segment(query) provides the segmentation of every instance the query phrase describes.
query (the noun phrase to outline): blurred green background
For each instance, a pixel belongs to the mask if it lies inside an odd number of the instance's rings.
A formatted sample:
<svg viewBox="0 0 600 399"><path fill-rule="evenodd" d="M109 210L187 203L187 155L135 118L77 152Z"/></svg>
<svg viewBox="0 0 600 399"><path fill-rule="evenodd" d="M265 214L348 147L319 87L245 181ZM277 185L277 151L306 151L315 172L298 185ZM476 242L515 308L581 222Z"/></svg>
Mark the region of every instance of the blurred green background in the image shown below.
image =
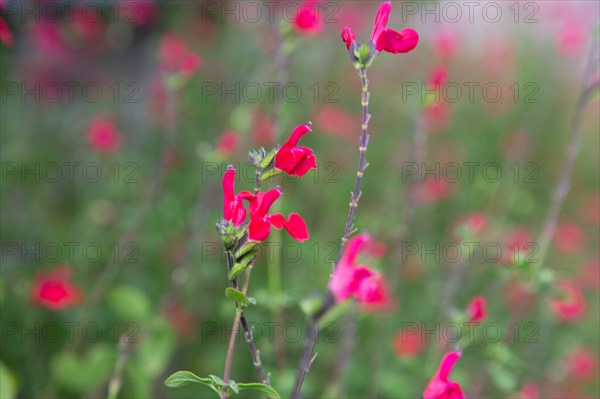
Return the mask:
<svg viewBox="0 0 600 399"><path fill-rule="evenodd" d="M252 189L253 177L246 153L251 149L283 142L295 126L312 120L313 131L300 142L314 150L320 167L300 179L276 178L285 194L278 205L281 213L297 212L305 218L312 238L300 245L283 233L273 232L257 264L249 291L259 301L246 315L257 327L257 345L274 387L285 397L290 395L301 350L305 318L299 302L325 289L346 219L349 193L354 184L360 131L360 82L339 37L343 26L353 26L359 40L367 40L379 1L319 2L319 26L302 31L289 16L297 9L282 1L269 17L266 3L246 1L100 2L7 2L0 11L12 35L11 45L0 45L1 216L2 264L0 278L1 336L0 397L106 397L109 381L121 375L120 398L211 397L202 385L169 390L162 383L173 371L185 369L202 376L222 374L234 309L224 296L226 269L214 223L222 217L221 177L229 163L244 171L235 188ZM462 322L468 301L480 294L488 299L488 322L504 329L497 343L479 330L472 341L460 343L465 352L452 375L470 397L525 397L524 386L535 384L541 398L600 398L598 371L599 332L598 227L600 223L598 96L593 97L582 113L581 149L574 166L570 189L557 220L558 227L543 265L545 282L531 288L532 263L491 260L478 249L470 261L465 250L457 263L443 250L447 244L465 241L496 244L507 252L509 243L537 245L565 157L580 88L598 79L598 60L592 61L592 81L584 82L585 59L598 40L598 3L585 1L499 2L500 18L479 3L470 21L465 2L453 2L461 17L443 2L394 2L389 27L417 29L421 38L417 49L405 55L380 54L369 71L372 115L368 161L355 225L385 247L384 255L367 263L386 275L397 305L383 312L362 312L353 307L333 320L317 347L318 355L302 389L306 397L418 398L446 350L457 348L438 331L449 322ZM36 300L35 280L64 264L82 296L66 308L53 311ZM568 321L548 303L549 296L568 301L558 288L563 280L573 282L582 312ZM240 339L234 356L232 378L239 382L257 380L246 345ZM408 322L436 330L408 355L397 338ZM437 98L426 86L437 67L447 74ZM199 65L189 72L174 61L182 53L200 55ZM485 218L482 229L465 222L474 213ZM511 326L519 322L520 337L507 339ZM409 174L416 162L418 171L441 169L425 176ZM449 164L462 166L462 175L454 180ZM477 163L472 178L467 174L469 161ZM269 322L280 323L269 337ZM407 245L417 245L417 253L407 253ZM249 3L263 11L258 18Z"/></svg>

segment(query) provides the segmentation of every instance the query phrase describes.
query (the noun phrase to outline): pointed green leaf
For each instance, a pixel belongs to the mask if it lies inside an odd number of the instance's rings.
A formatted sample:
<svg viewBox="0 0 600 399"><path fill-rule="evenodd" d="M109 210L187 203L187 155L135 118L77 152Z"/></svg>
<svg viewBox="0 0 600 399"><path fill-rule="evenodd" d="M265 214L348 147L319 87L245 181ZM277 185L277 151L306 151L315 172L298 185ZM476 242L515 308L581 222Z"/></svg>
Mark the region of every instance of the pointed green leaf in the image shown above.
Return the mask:
<svg viewBox="0 0 600 399"><path fill-rule="evenodd" d="M236 301L239 305L243 307L248 305L250 304L254 304L256 303L255 299L254 301L249 300L249 298L244 294L240 291L231 287L227 287L225 291L225 295L226 297Z"/></svg>
<svg viewBox="0 0 600 399"><path fill-rule="evenodd" d="M275 389L268 385L260 383L237 383L237 387L241 390L239 391L247 389L257 390L262 392L271 398L280 399L280 395L275 391Z"/></svg>
<svg viewBox="0 0 600 399"><path fill-rule="evenodd" d="M210 378L203 378L199 377L193 373L188 371L178 371L173 374L165 380L164 384L168 387L177 388L186 385L190 383L199 383L205 385L209 387L220 396L220 390L215 384L214 380Z"/></svg>

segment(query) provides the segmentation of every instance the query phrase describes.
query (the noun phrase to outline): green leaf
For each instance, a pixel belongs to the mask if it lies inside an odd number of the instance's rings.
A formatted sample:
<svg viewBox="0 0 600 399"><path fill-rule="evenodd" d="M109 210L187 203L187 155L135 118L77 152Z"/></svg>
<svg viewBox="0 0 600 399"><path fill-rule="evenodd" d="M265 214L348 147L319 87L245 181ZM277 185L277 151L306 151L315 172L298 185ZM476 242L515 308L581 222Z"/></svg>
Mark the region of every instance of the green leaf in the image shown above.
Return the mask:
<svg viewBox="0 0 600 399"><path fill-rule="evenodd" d="M228 275L229 280L232 280L240 274L245 271L250 263L254 261L258 252L258 250L256 247L251 250L238 259L233 267L230 271Z"/></svg>
<svg viewBox="0 0 600 399"><path fill-rule="evenodd" d="M242 307L247 306L250 304L256 305L256 301L254 298L250 299L244 294L240 291L231 287L227 287L225 291L225 295L226 297L235 301Z"/></svg>
<svg viewBox="0 0 600 399"><path fill-rule="evenodd" d="M212 378L202 378L189 371L178 371L173 374L166 379L164 383L167 387L176 388L186 385L190 383L198 383L210 387L219 397L221 394L220 388Z"/></svg>
<svg viewBox="0 0 600 399"><path fill-rule="evenodd" d="M513 392L517 387L518 382L516 377L512 371L508 368L503 366L498 363L492 363L490 375L493 381L497 388L504 392Z"/></svg>
<svg viewBox="0 0 600 399"><path fill-rule="evenodd" d="M16 380L14 376L10 371L4 364L5 363L0 362L0 398L12 399L16 398L17 388L17 384Z"/></svg>
<svg viewBox="0 0 600 399"><path fill-rule="evenodd" d="M271 398L280 399L280 395L270 386L265 384L259 383L237 383L237 387L238 387L240 391L246 389L257 390L262 392Z"/></svg>

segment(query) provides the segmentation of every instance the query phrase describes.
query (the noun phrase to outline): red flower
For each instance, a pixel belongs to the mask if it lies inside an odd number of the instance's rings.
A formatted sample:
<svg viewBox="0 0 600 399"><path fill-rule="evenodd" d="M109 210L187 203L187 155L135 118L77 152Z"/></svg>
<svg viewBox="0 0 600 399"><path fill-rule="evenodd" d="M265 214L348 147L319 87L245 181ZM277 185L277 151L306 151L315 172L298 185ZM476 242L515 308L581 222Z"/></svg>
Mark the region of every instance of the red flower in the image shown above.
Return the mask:
<svg viewBox="0 0 600 399"><path fill-rule="evenodd" d="M240 140L239 135L236 131L232 130L228 130L222 134L218 139L216 148L219 153L225 157L228 157L234 150L238 145Z"/></svg>
<svg viewBox="0 0 600 399"><path fill-rule="evenodd" d="M116 152L119 148L121 144L121 137L116 125L109 117L101 114L93 118L88 127L88 140L90 145L96 150L101 153L108 154Z"/></svg>
<svg viewBox="0 0 600 399"><path fill-rule="evenodd" d="M304 147L296 146L300 138L311 130L310 126L306 125L300 125L295 128L288 139L277 152L275 159L275 168L279 169L290 175L301 177L310 169L316 169L316 159L311 149Z"/></svg>
<svg viewBox="0 0 600 399"><path fill-rule="evenodd" d="M400 32L386 28L391 8L391 1L388 0L381 4L377 12L373 31L371 37L371 41L378 52L385 51L393 54L402 53L406 53L412 50L417 46L419 38L418 33L412 29L405 29ZM342 34L342 38L348 49L355 41L355 33L349 28L344 28Z"/></svg>
<svg viewBox="0 0 600 399"><path fill-rule="evenodd" d="M425 345L420 331L418 328L414 331L409 331L405 329L400 332L394 337L393 346L394 351L398 356L403 357L413 357L419 354L424 349Z"/></svg>
<svg viewBox="0 0 600 399"><path fill-rule="evenodd" d="M10 47L11 46L13 42L13 38L8 26L8 25L2 17L0 17L0 42L2 42L6 47Z"/></svg>
<svg viewBox="0 0 600 399"><path fill-rule="evenodd" d="M587 305L584 297L581 291L572 280L563 280L556 285L562 292L563 290L564 298L552 298L548 299L550 308L557 317L563 321L568 322L572 322L581 318L586 311Z"/></svg>
<svg viewBox="0 0 600 399"><path fill-rule="evenodd" d="M469 318L469 322L479 322L487 317L487 308L486 310L487 303L486 298L482 296L477 296L471 300L467 307L467 311Z"/></svg>
<svg viewBox="0 0 600 399"><path fill-rule="evenodd" d="M523 384L519 392L519 398L524 399L539 399L539 389L537 385L531 382L526 382L528 383Z"/></svg>
<svg viewBox="0 0 600 399"><path fill-rule="evenodd" d="M568 356L566 361L570 375L582 381L593 381L598 375L598 362L596 358L593 354L594 352L589 348L581 347L572 351Z"/></svg>
<svg viewBox="0 0 600 399"><path fill-rule="evenodd" d="M268 214L271 206L279 197L283 193L277 188L264 193L260 192L255 195L248 192L239 193L250 203L250 223L248 229L249 238L253 241L262 241L267 238L270 233L271 226L278 229L285 228L291 236L299 242L303 242L309 238L309 234L304 220L297 214L293 213L286 219L282 214Z"/></svg>
<svg viewBox="0 0 600 399"><path fill-rule="evenodd" d="M247 198L247 194L251 194L247 192L242 192L236 195L234 191L235 169L231 167L224 175L222 180L222 184L224 195L224 219L232 222L236 227L242 224L246 218L246 210L243 205L242 200Z"/></svg>
<svg viewBox="0 0 600 399"><path fill-rule="evenodd" d="M33 283L31 291L31 298L33 302L53 311L59 311L75 305L79 303L82 297L82 292L80 288L70 282L71 268L67 265L63 265L58 267L51 271L40 271L36 276Z"/></svg>
<svg viewBox="0 0 600 399"><path fill-rule="evenodd" d="M389 295L381 275L366 266L356 265L356 261L360 252L369 241L368 235L362 234L351 239L347 245L346 249L339 262L330 284L330 288L337 302L345 300L352 296L359 302L369 307L381 307L389 304Z"/></svg>
<svg viewBox="0 0 600 399"><path fill-rule="evenodd" d="M189 52L187 46L180 37L173 33L169 32L164 35L159 44L158 52L161 68L171 73L176 72L185 77L191 76L200 66L202 61L200 56L194 52Z"/></svg>
<svg viewBox="0 0 600 399"><path fill-rule="evenodd" d="M300 33L305 34L314 34L320 31L323 25L321 20L319 19L318 8L319 5L317 0L305 0L301 6L293 24L294 28Z"/></svg>
<svg viewBox="0 0 600 399"><path fill-rule="evenodd" d="M448 380L453 367L455 363L461 356L461 352L450 352L445 355L438 370L431 380L423 393L423 399L465 399L465 396L459 384L453 381Z"/></svg>
<svg viewBox="0 0 600 399"><path fill-rule="evenodd" d="M572 254L582 249L586 245L587 237L582 229L574 222L563 222L557 227L554 240L558 250L564 254Z"/></svg>

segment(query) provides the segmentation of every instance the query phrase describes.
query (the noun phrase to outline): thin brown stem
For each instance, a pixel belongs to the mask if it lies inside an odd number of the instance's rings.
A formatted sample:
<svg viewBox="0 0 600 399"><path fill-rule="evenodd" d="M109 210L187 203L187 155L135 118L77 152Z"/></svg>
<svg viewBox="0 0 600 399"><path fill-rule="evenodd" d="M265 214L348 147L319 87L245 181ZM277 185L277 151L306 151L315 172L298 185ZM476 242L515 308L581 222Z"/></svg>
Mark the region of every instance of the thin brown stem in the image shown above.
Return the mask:
<svg viewBox="0 0 600 399"><path fill-rule="evenodd" d="M235 341L237 336L237 332L239 328L240 320L242 312L241 309L237 308L235 316L227 354L225 367L223 380L225 384L228 384L230 375L233 353L235 345ZM227 399L228 395L228 391L229 387L225 386L221 394L221 399Z"/></svg>

